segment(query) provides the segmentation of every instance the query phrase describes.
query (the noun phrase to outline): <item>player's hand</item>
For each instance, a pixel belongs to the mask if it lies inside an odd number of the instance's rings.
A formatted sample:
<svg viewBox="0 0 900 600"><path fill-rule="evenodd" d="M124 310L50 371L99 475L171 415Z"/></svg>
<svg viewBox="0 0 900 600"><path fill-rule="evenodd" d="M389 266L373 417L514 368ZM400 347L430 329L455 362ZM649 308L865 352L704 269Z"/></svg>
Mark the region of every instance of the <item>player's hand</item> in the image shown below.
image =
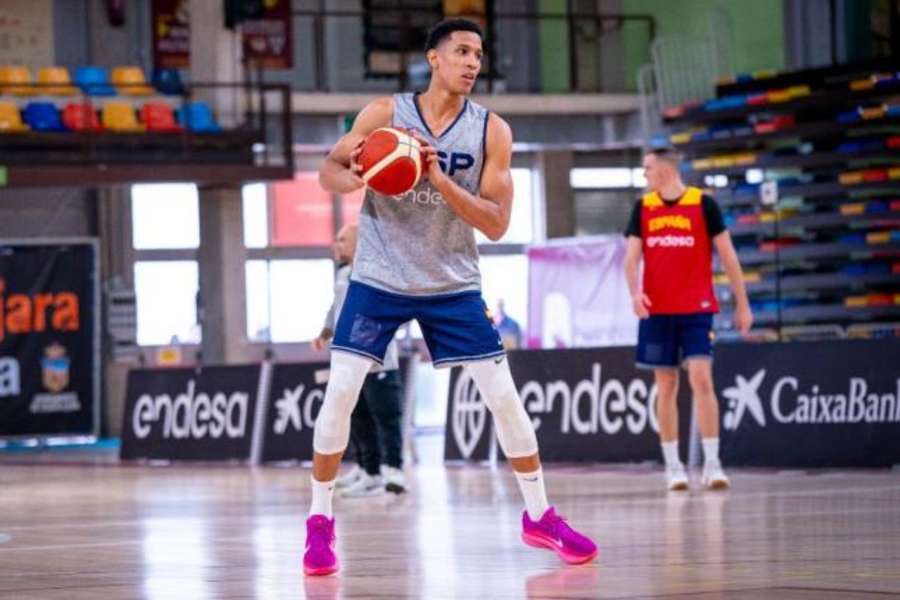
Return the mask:
<svg viewBox="0 0 900 600"><path fill-rule="evenodd" d="M361 176L362 172L362 167L358 162L359 153L360 155L365 140L361 140L351 152L350 156L349 177L352 187L350 191L354 191L365 186L365 183Z"/></svg>
<svg viewBox="0 0 900 600"><path fill-rule="evenodd" d="M433 182L438 178L442 177L443 173L438 162L437 151L420 133L414 130L409 130L408 133L420 143L423 163L424 173Z"/></svg>
<svg viewBox="0 0 900 600"><path fill-rule="evenodd" d="M636 316L640 319L645 319L650 316L649 309L652 304L650 300L645 294L641 293L633 298L633 309Z"/></svg>
<svg viewBox="0 0 900 600"><path fill-rule="evenodd" d="M311 345L312 349L316 351L320 351L324 350L328 348L329 342L325 337L319 336L311 341L310 345Z"/></svg>
<svg viewBox="0 0 900 600"><path fill-rule="evenodd" d="M748 335L753 323L753 317L752 312L748 304L740 302L736 308L734 320L736 328L744 335Z"/></svg>

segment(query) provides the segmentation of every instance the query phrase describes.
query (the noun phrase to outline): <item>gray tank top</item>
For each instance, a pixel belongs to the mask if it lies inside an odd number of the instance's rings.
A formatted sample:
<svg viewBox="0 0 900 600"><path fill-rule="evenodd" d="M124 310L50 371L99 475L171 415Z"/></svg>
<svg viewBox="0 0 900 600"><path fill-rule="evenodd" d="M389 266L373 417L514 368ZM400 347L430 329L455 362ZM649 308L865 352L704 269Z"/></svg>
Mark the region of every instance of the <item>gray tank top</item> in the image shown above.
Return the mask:
<svg viewBox="0 0 900 600"><path fill-rule="evenodd" d="M479 259L473 228L459 217L446 203L439 192L424 179L414 189L402 196L385 196L368 189L360 215L358 245L352 276L353 280L393 293L422 296L476 290L480 289ZM414 93L394 94L393 126L416 130L437 149L442 169L460 186L471 193L478 195L485 152L484 148L488 110L467 99L456 120L438 137L434 136L423 119Z"/></svg>

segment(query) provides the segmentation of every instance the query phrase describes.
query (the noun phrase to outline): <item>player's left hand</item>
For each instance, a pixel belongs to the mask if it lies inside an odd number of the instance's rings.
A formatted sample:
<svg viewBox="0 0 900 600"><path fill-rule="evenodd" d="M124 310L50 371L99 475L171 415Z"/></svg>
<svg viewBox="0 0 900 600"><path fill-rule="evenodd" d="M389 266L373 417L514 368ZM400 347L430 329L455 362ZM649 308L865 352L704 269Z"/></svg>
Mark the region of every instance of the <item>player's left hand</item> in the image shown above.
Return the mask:
<svg viewBox="0 0 900 600"><path fill-rule="evenodd" d="M753 324L753 317L752 312L748 304L740 303L736 308L734 320L735 319L735 327L744 335L748 334Z"/></svg>
<svg viewBox="0 0 900 600"><path fill-rule="evenodd" d="M437 179L443 176L438 160L436 149L415 130L409 130L408 133L420 143L421 147L422 158L424 162L424 174L433 182Z"/></svg>

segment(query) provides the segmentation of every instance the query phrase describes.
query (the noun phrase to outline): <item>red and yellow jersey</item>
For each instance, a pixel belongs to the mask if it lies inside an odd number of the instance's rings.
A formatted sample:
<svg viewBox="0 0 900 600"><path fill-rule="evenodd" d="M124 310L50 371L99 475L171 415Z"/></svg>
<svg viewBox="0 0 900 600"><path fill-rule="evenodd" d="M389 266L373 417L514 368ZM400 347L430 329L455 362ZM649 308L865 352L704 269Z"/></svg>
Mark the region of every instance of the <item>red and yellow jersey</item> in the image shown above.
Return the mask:
<svg viewBox="0 0 900 600"><path fill-rule="evenodd" d="M645 194L641 200L640 225L644 263L643 290L651 301L650 314L714 313L719 311L713 287L712 258L712 241L704 213L702 190L690 186L677 202L664 202L657 192Z"/></svg>

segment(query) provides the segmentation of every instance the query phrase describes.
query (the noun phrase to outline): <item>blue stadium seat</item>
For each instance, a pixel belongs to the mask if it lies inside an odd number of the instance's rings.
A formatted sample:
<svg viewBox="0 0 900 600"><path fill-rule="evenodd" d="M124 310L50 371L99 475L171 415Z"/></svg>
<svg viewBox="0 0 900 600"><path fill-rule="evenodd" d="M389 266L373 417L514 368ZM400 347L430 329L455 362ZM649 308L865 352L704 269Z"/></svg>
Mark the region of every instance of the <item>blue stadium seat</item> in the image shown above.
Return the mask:
<svg viewBox="0 0 900 600"><path fill-rule="evenodd" d="M152 76L152 84L160 93L167 95L183 95L185 92L185 88L182 82L180 74L177 69L155 69Z"/></svg>
<svg viewBox="0 0 900 600"><path fill-rule="evenodd" d="M96 96L113 96L117 94L115 88L110 85L108 73L105 68L94 66L84 66L77 69L75 73L75 82L85 94Z"/></svg>
<svg viewBox="0 0 900 600"><path fill-rule="evenodd" d="M211 108L206 102L191 102L183 105L177 112L177 116L178 122L191 132L220 132L221 128L215 121Z"/></svg>
<svg viewBox="0 0 900 600"><path fill-rule="evenodd" d="M54 104L49 102L29 102L23 112L23 116L26 123L35 131L65 131L67 130L62 121L59 112Z"/></svg>

